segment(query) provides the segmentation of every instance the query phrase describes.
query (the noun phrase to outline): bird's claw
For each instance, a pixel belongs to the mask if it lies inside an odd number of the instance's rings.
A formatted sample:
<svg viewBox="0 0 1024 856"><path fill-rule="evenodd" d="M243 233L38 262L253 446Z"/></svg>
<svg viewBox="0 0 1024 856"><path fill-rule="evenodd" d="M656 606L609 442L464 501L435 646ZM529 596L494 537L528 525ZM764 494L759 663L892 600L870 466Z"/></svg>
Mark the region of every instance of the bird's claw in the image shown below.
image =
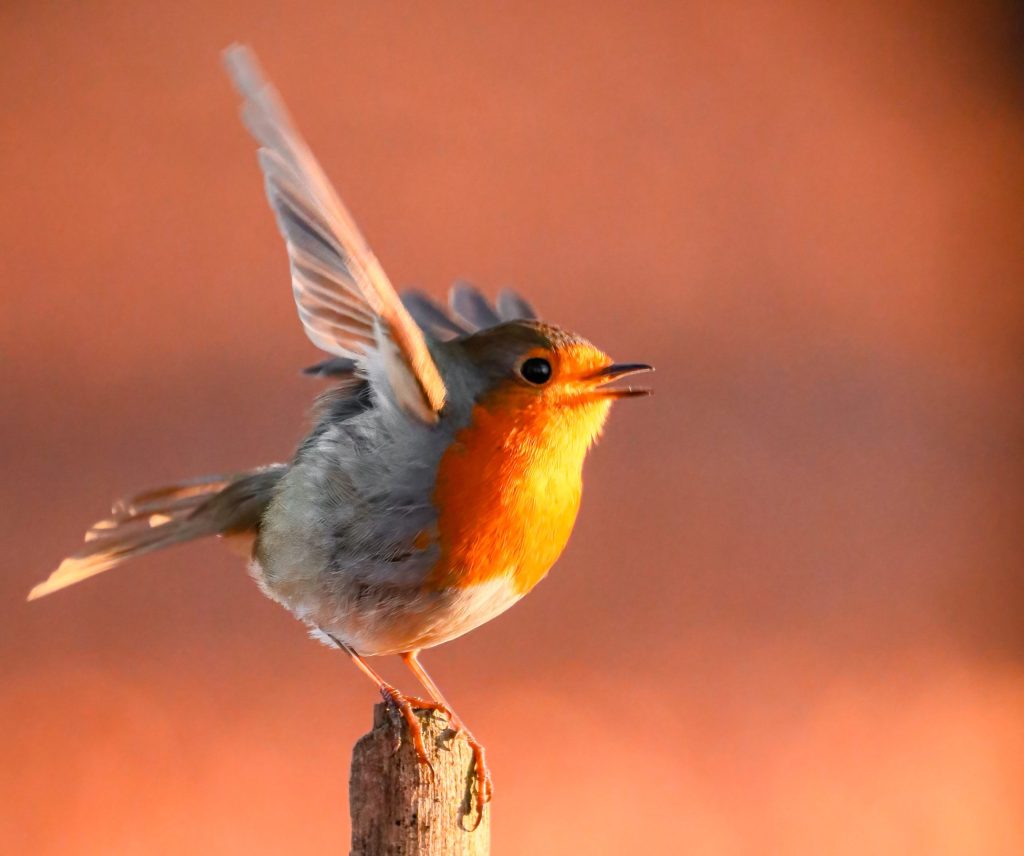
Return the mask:
<svg viewBox="0 0 1024 856"><path fill-rule="evenodd" d="M467 802L472 801L474 782L476 786L476 820L471 830L476 830L482 820L485 807L493 798L494 787L489 767L486 762L484 747L466 727L459 717L447 710L449 717L449 731L452 741L460 734L464 734L467 743L471 749L473 758L473 764L470 771L472 777L467 796Z"/></svg>
<svg viewBox="0 0 1024 856"><path fill-rule="evenodd" d="M409 730L413 747L419 763L428 769L430 779L434 778L434 769L427 754L421 725L415 712L416 708L449 713L444 706L432 701L406 695L392 686L384 685L380 690L394 733L393 751L397 752L402 746L402 722L404 721Z"/></svg>
<svg viewBox="0 0 1024 856"><path fill-rule="evenodd" d="M395 735L393 752L401 749L403 720L408 728L418 762L428 768L430 780L434 779L434 770L427 753L421 725L414 710L423 709L444 714L449 721L449 729L452 739L463 733L473 753L473 765L470 772L472 779L468 798L472 799L473 784L475 783L476 821L472 828L476 829L482 820L485 807L493 798L493 782L485 756L485 749L454 713L442 703L406 695L394 687L383 685L380 690Z"/></svg>
<svg viewBox="0 0 1024 856"><path fill-rule="evenodd" d="M467 742L473 753L473 766L472 771L476 785L476 802L477 810L476 821L473 827L474 831L482 821L485 807L493 798L493 783L489 767L486 762L484 748L468 730L460 722L454 733L465 731Z"/></svg>

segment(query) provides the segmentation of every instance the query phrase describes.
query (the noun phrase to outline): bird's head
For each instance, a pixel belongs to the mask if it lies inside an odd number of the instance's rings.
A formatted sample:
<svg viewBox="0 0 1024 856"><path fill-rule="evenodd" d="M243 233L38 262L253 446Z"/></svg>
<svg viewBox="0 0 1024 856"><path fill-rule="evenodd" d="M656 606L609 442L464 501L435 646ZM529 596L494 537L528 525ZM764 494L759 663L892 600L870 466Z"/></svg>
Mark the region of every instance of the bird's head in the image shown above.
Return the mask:
<svg viewBox="0 0 1024 856"><path fill-rule="evenodd" d="M629 375L653 370L651 366L638 363L617 363L587 340L553 325L536 321L511 321L479 332L459 341L476 406L482 408L494 417L508 421L510 438L526 441L542 435L548 443L589 446L600 433L611 405L616 399L648 395L650 389L613 385L614 381Z"/></svg>

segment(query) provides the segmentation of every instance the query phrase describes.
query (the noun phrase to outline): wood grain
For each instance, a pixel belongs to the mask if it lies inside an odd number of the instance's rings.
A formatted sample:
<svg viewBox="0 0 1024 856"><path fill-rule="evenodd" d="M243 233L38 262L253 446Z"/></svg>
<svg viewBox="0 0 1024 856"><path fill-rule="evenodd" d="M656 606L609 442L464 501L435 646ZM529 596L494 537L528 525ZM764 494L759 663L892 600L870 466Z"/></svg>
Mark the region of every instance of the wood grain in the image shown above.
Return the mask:
<svg viewBox="0 0 1024 856"><path fill-rule="evenodd" d="M461 736L452 737L445 717L426 711L417 711L434 774L417 762L405 722L394 723L382 703L374 708L373 729L356 743L353 752L349 791L352 828L352 856L484 856L490 852L490 807L486 806L478 824L476 793L472 786L472 751ZM401 735L401 746L395 751L396 738Z"/></svg>

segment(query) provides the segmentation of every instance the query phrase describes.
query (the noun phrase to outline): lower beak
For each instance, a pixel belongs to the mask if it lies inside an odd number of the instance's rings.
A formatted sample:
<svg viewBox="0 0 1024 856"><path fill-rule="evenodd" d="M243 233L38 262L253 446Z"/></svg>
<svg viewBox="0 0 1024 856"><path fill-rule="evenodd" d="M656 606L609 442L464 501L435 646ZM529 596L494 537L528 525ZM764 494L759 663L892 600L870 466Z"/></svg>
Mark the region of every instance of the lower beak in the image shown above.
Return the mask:
<svg viewBox="0 0 1024 856"><path fill-rule="evenodd" d="M586 379L598 387L597 391L602 397L617 398L636 397L650 395L653 391L649 388L619 387L607 387L606 384L630 375L655 371L652 365L640 363L613 363L589 375Z"/></svg>

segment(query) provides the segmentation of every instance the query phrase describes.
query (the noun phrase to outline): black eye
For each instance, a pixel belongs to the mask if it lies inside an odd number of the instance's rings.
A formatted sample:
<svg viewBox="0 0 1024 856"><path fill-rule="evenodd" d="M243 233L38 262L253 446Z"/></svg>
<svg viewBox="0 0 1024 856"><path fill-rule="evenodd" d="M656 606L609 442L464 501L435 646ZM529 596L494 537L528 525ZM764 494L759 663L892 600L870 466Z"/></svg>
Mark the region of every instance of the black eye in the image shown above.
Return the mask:
<svg viewBox="0 0 1024 856"><path fill-rule="evenodd" d="M529 382L536 385L543 385L551 378L552 372L552 368L550 362L545 359L536 357L525 360L520 368L520 373L523 378Z"/></svg>

